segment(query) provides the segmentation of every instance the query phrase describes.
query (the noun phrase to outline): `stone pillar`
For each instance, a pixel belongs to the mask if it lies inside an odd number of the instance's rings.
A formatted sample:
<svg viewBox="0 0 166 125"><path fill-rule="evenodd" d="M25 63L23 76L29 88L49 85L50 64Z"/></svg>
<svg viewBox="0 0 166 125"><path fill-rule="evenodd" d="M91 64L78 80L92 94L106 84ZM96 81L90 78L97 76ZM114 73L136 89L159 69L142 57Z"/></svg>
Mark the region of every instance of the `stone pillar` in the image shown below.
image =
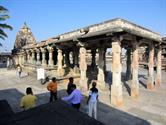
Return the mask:
<svg viewBox="0 0 166 125"><path fill-rule="evenodd" d="M62 51L59 47L58 50L58 74L59 76L63 76L64 75L64 71L62 65L63 56L62 55Z"/></svg>
<svg viewBox="0 0 166 125"><path fill-rule="evenodd" d="M27 54L25 50L24 55L24 64L27 63L28 54Z"/></svg>
<svg viewBox="0 0 166 125"><path fill-rule="evenodd" d="M147 89L152 90L154 87L154 47L152 43L150 46L149 57L148 68L149 66L148 74L147 87Z"/></svg>
<svg viewBox="0 0 166 125"><path fill-rule="evenodd" d="M78 74L79 73L78 60L79 60L78 57L79 52L77 48L75 48L73 52L74 58L74 74Z"/></svg>
<svg viewBox="0 0 166 125"><path fill-rule="evenodd" d="M69 55L70 52L66 50L65 53L65 63L66 67L69 67L70 66L70 62Z"/></svg>
<svg viewBox="0 0 166 125"><path fill-rule="evenodd" d="M19 59L18 55L19 54L15 55L14 59L15 57L15 64L18 65L19 63Z"/></svg>
<svg viewBox="0 0 166 125"><path fill-rule="evenodd" d="M30 51L32 52L32 56L31 61L32 64L35 64L35 51L34 50Z"/></svg>
<svg viewBox="0 0 166 125"><path fill-rule="evenodd" d="M126 80L130 80L131 78L131 50L132 49L128 48L126 53L127 55L126 67L127 65L126 69L127 67L126 72Z"/></svg>
<svg viewBox="0 0 166 125"><path fill-rule="evenodd" d="M22 52L20 56L21 56L21 63L19 64L23 65L25 61L24 60L24 54Z"/></svg>
<svg viewBox="0 0 166 125"><path fill-rule="evenodd" d="M100 86L104 87L105 85L105 81L104 68L104 60L103 62L104 58L104 48L99 48L99 55L98 68L98 74L97 79Z"/></svg>
<svg viewBox="0 0 166 125"><path fill-rule="evenodd" d="M28 63L27 62L27 55L26 51L23 51L22 56L23 56L23 60L22 64Z"/></svg>
<svg viewBox="0 0 166 125"><path fill-rule="evenodd" d="M162 65L161 58L161 46L160 44L158 49L157 56L157 70L156 83L158 87L160 86L161 82L161 63Z"/></svg>
<svg viewBox="0 0 166 125"><path fill-rule="evenodd" d="M20 59L20 64L23 65L25 61L24 58L25 60L24 55L24 53L21 53L20 57L21 61Z"/></svg>
<svg viewBox="0 0 166 125"><path fill-rule="evenodd" d="M87 90L88 89L87 82L86 70L87 70L86 55L86 48L83 46L81 46L80 49L79 53L80 51L80 73L81 71L80 76L81 74L80 79L80 85L82 90Z"/></svg>
<svg viewBox="0 0 166 125"><path fill-rule="evenodd" d="M115 37L111 40L113 40L112 43L112 57L113 55L112 62L112 78L111 93L111 102L113 105L117 105L117 106L122 104L123 100L122 93L121 76L121 73L122 69L120 56L121 54L121 50L120 41L118 37Z"/></svg>
<svg viewBox="0 0 166 125"><path fill-rule="evenodd" d="M27 55L27 63L30 63L30 55L29 51L26 51Z"/></svg>
<svg viewBox="0 0 166 125"><path fill-rule="evenodd" d="M24 51L21 51L19 54L19 64L22 65L24 64Z"/></svg>
<svg viewBox="0 0 166 125"><path fill-rule="evenodd" d="M138 75L139 61L138 63L139 58L138 53L138 46L136 42L133 46L133 51L132 66L132 77L131 84L130 89L131 87L131 93L130 93L132 97L137 98L139 95L139 86Z"/></svg>
<svg viewBox="0 0 166 125"><path fill-rule="evenodd" d="M92 57L92 61L91 66L93 70L96 66L96 49L92 49L91 52Z"/></svg>
<svg viewBox="0 0 166 125"><path fill-rule="evenodd" d="M46 50L43 48L41 48L42 56L42 66L46 66L47 65L46 62L46 58L45 60L46 56L45 58L46 54Z"/></svg>
<svg viewBox="0 0 166 125"><path fill-rule="evenodd" d="M104 50L104 54L103 58L104 64L103 68L104 74L105 74L107 66L106 68L106 49L107 51L106 47Z"/></svg>
<svg viewBox="0 0 166 125"><path fill-rule="evenodd" d="M53 67L54 64L53 59L53 48L52 47L48 47L49 54L49 58L48 65L51 67Z"/></svg>
<svg viewBox="0 0 166 125"><path fill-rule="evenodd" d="M38 49L36 49L37 56L37 60L36 65L41 65L40 58L40 50Z"/></svg>
<svg viewBox="0 0 166 125"><path fill-rule="evenodd" d="M18 57L18 64L21 64L21 56L19 52Z"/></svg>

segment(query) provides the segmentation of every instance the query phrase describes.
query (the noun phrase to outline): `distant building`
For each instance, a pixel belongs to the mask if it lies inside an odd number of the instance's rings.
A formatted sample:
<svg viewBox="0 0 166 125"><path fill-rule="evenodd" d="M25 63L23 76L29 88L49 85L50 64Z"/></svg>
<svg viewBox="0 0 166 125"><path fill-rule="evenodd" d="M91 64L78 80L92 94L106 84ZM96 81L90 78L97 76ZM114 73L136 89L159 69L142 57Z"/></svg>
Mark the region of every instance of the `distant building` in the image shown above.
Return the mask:
<svg viewBox="0 0 166 125"><path fill-rule="evenodd" d="M11 52L1 52L0 55L0 68L4 68L10 65L10 60L12 59L11 56Z"/></svg>

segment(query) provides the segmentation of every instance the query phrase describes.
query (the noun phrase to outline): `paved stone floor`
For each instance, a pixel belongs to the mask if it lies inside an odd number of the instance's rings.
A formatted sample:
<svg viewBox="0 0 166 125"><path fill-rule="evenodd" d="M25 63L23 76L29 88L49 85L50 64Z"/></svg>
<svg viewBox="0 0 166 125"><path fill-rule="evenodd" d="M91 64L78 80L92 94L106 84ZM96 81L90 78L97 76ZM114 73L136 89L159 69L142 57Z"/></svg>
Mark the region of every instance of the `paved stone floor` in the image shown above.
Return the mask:
<svg viewBox="0 0 166 125"><path fill-rule="evenodd" d="M110 101L109 96L110 92L106 89L100 89L99 91L100 97L99 95L98 112L98 120L102 122L107 125L166 125L166 73L164 70L162 73L163 77L162 78L162 83L160 87L159 88L155 86L154 90L150 91L146 89L146 86L147 72L144 68L139 70L140 90L140 95L138 99L133 99L129 96L128 92L129 88L129 82L123 83L123 92L124 102L123 106L119 107L115 107L111 105L110 106ZM19 107L19 103L20 99L25 92L25 89L29 86L31 86L35 95L37 95L38 98L37 105L46 104L49 100L49 94L46 88L47 84L42 85L39 81L36 80L36 76L35 74L31 74L28 76L27 74L23 73L21 79L20 78L19 79L15 70L7 70L3 68L0 68L0 100L2 99L6 99L12 108L14 112L18 112L22 110ZM59 82L58 85L58 96L59 98L65 95L66 95L65 88L66 90L66 83ZM82 103L81 110L82 111L86 113L85 105L85 101L87 97L87 92L84 92L84 99Z"/></svg>

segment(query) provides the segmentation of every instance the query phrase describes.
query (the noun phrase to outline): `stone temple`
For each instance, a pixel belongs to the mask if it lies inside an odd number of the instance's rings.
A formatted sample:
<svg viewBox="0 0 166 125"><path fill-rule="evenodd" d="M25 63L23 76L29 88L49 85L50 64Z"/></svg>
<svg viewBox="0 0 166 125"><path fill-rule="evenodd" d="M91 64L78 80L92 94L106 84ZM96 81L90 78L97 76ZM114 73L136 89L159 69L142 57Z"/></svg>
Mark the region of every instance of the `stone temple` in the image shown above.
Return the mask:
<svg viewBox="0 0 166 125"><path fill-rule="evenodd" d="M122 64L123 58L122 53L122 49L126 49L126 79L131 81L130 87L131 89L130 95L134 98L139 97L139 88L138 73L140 57L141 48L147 48L147 62L148 70L147 89L151 90L154 88L154 84L160 87L161 79L161 61L162 57L161 49L162 51L161 45L163 41L161 35L150 30L125 20L117 18L103 22L78 29L73 31L58 35L42 41L36 42L36 41L31 31L26 24L18 31L15 42L14 47L12 51L13 56L15 65L19 64L28 72L32 71L36 71L37 68L43 67L45 71L50 72L55 76L62 79L67 76L79 76L80 84L82 90L87 90L89 85L92 80L96 80L99 87L104 88L106 84L105 78L106 76L106 61L111 64L111 74L108 74L112 79L110 87L111 93L111 103L114 105L121 105L123 102L121 78ZM107 50L111 50L112 59L107 60ZM157 72L154 77L154 66Z"/></svg>

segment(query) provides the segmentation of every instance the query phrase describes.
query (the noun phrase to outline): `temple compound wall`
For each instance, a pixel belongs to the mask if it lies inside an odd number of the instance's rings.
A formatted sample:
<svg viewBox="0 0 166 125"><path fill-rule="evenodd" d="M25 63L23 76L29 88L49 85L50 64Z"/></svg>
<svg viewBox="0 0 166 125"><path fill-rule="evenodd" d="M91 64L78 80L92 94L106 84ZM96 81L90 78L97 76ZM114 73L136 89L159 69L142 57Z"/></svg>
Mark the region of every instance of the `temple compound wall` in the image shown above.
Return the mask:
<svg viewBox="0 0 166 125"><path fill-rule="evenodd" d="M139 96L139 82L138 78L139 62L139 51L138 51L140 47L148 47L148 70L147 89L151 90L154 88L154 84L160 87L161 81L161 50L162 36L158 34L147 29L122 19L118 18L82 28L53 37L46 40L41 41L37 43L36 42L29 28L25 25L21 28L16 37L15 45L13 51L13 56L15 60L16 64L20 64L24 67L28 67L34 69L41 67L45 68L45 70L49 69L53 69L56 77L63 77L70 74L71 76L78 75L80 76L80 85L83 90L87 90L90 80L97 80L98 84L98 87L104 88L106 84L105 79L106 71L106 53L108 49L111 49L112 60L107 61L107 63L111 63L111 74L112 80L110 84L111 92L111 103L114 105L121 105L123 102L123 96L121 76L122 68L122 48L126 50L126 80L131 80L130 87L130 93L131 97L136 98ZM157 62L157 74L158 75L154 76L154 55ZM157 50L155 55L154 50Z"/></svg>

